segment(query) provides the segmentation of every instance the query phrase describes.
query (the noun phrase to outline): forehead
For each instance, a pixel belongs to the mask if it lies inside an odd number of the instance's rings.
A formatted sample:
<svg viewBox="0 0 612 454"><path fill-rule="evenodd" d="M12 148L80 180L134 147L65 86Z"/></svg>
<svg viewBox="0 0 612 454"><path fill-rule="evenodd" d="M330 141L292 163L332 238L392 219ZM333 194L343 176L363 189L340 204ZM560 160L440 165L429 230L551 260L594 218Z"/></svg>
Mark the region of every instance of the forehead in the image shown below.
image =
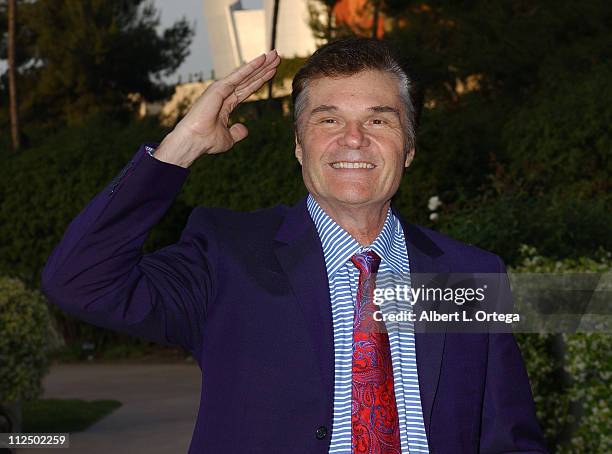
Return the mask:
<svg viewBox="0 0 612 454"><path fill-rule="evenodd" d="M308 97L310 106L315 106L321 104L332 104L338 106L351 106L357 103L366 103L370 105L398 105L400 101L399 82L394 76L388 73L376 70L366 70L351 76L341 77L323 77L313 80L310 84L308 90Z"/></svg>

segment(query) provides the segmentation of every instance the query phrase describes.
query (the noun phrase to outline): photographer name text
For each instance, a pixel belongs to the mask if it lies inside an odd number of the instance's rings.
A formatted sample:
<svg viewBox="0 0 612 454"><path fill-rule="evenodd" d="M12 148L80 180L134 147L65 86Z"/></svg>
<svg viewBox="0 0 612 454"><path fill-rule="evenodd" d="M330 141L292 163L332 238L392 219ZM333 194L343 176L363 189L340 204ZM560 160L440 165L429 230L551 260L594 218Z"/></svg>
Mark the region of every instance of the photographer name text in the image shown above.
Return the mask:
<svg viewBox="0 0 612 454"><path fill-rule="evenodd" d="M416 322L414 321L426 322L501 322L509 324L520 321L520 315L516 313L500 313L494 312L488 313L485 311L480 310L471 315L468 311L440 312L431 310L422 312L419 314L405 310L397 312L384 314L382 311L375 311L372 315L375 321L396 322Z"/></svg>

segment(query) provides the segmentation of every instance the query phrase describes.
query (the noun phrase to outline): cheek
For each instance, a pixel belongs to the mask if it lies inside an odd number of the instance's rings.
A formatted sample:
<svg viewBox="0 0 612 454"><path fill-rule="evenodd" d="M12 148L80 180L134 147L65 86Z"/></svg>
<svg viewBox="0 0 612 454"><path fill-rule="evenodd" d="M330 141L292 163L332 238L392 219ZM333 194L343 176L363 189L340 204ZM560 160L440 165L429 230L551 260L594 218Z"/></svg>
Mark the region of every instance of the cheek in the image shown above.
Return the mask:
<svg viewBox="0 0 612 454"><path fill-rule="evenodd" d="M321 135L316 135L318 136L311 137L310 140L306 141L302 149L303 159L304 161L308 161L312 166L321 165L324 159L325 152L329 149L332 142L328 138Z"/></svg>
<svg viewBox="0 0 612 454"><path fill-rule="evenodd" d="M403 167L405 160L404 145L403 141L398 140L394 137L384 140L380 140L378 143L379 148L382 152L382 156L386 166L390 168L400 165Z"/></svg>

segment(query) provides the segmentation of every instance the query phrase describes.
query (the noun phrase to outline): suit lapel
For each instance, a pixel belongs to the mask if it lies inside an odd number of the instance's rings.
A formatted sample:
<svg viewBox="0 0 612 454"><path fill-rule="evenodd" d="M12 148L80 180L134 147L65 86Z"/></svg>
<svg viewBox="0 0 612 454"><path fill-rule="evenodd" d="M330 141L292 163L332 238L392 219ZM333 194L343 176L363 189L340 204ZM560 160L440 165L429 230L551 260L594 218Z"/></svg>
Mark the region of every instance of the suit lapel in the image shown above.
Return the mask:
<svg viewBox="0 0 612 454"><path fill-rule="evenodd" d="M290 283L293 292L308 326L321 374L324 395L329 399L331 411L333 402L334 374L333 326L329 288L322 247L315 227L308 213L306 205L306 197L297 204L290 208L276 236L275 254Z"/></svg>
<svg viewBox="0 0 612 454"><path fill-rule="evenodd" d="M439 380L443 355L445 336L446 332L425 332L425 322L417 322L421 311L432 309L425 302L415 305L415 311L417 319L415 323L415 339L417 368L419 380L419 385L424 422L427 435L431 437L430 431L432 411ZM425 235L423 231L414 225L404 221L399 213L394 207L393 212L400 220L405 235L410 266L412 286L416 288L430 280L432 274L449 273L449 267L438 259L443 253L430 238Z"/></svg>

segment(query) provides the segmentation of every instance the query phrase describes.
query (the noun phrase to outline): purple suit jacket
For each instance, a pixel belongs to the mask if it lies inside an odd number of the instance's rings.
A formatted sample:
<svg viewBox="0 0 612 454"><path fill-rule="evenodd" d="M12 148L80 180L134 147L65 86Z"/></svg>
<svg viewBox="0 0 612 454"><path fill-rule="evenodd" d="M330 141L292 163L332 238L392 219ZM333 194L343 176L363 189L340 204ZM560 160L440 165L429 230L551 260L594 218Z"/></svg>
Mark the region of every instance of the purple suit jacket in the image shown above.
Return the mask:
<svg viewBox="0 0 612 454"><path fill-rule="evenodd" d="M193 354L202 371L202 395L189 453L328 453L331 436L333 402L334 360L331 306L321 244L303 199L293 207L279 206L250 213L195 207L178 243L143 256L142 244L179 193L190 170L157 160L146 153L143 146L113 182L97 195L71 223L61 241L51 254L42 273L42 288L51 303L87 322L166 344L180 345ZM536 418L528 380L516 342L511 334L461 334L449 333L416 333L415 338L420 391L425 425L431 453L517 453L546 452ZM499 257L402 220L412 272L506 272Z"/></svg>

